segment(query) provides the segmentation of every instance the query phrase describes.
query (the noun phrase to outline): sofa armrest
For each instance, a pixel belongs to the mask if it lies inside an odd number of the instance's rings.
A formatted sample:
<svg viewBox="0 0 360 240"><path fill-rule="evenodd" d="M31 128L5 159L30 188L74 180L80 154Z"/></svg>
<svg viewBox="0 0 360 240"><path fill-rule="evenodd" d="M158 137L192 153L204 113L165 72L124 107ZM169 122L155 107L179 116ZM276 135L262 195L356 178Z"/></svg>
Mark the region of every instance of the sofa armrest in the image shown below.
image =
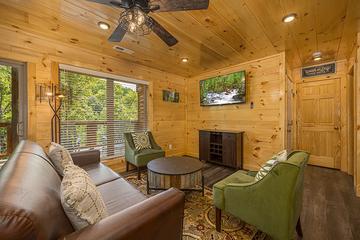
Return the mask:
<svg viewBox="0 0 360 240"><path fill-rule="evenodd" d="M184 193L178 190L173 188L148 199L122 211L106 218L95 224L73 233L63 238L65 239L90 240L96 240L100 239L105 240L139 240L137 239L148 240L152 239L161 240L166 240L170 239L175 240L181 240L183 228L184 204Z"/></svg>
<svg viewBox="0 0 360 240"><path fill-rule="evenodd" d="M71 153L71 156L75 165L82 166L90 164L99 163L100 163L100 151L98 150L89 150L87 151L83 151Z"/></svg>

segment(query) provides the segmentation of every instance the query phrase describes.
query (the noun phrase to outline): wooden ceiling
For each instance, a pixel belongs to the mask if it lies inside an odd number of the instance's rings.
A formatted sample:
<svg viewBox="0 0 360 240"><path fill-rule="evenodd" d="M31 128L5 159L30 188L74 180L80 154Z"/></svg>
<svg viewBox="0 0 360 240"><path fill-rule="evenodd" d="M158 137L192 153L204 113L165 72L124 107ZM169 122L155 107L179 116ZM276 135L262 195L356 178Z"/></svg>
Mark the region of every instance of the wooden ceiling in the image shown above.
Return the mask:
<svg viewBox="0 0 360 240"><path fill-rule="evenodd" d="M360 15L360 0L210 0L210 6L208 10L152 14L154 18L164 26L179 40L178 44L172 47L167 47L155 34L140 37L128 34L120 44L109 43L107 39L117 25L120 9L105 6L83 0L0 0L0 27L16 28L34 36L45 37L65 44L69 44L118 58L120 58L158 69L184 76L192 76L208 71L286 51L287 62L293 67L313 64L312 53L319 50L323 53L324 61L344 59L349 57L354 46L356 32L360 31L359 23ZM289 13L296 13L298 17L294 22L288 24L282 23L282 17ZM113 45L119 45L134 51L133 55L117 52L113 49ZM96 26L99 21L105 21L111 25L111 29L107 31L101 30ZM188 63L181 63L182 56L190 59Z"/></svg>

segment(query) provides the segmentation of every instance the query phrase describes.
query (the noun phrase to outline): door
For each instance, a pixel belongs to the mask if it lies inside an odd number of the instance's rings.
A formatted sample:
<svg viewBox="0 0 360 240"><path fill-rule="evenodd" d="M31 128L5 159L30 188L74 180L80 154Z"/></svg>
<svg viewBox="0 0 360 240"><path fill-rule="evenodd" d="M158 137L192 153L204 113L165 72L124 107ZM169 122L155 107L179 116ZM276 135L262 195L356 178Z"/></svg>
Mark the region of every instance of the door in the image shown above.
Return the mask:
<svg viewBox="0 0 360 240"><path fill-rule="evenodd" d="M0 168L7 158L12 152L17 143L26 136L25 122L26 114L26 95L25 72L25 66L19 63L0 61Z"/></svg>
<svg viewBox="0 0 360 240"><path fill-rule="evenodd" d="M298 122L298 148L308 151L311 153L309 164L326 167L340 169L340 155L341 157L340 143L340 79L331 79L329 80L323 80L298 84L298 112L297 116Z"/></svg>
<svg viewBox="0 0 360 240"><path fill-rule="evenodd" d="M287 113L286 111L287 117L287 127L286 132L287 130L286 139L287 137L286 144L286 149L290 152L292 151L293 139L293 100L294 94L293 83L289 77L287 75L287 98L286 105Z"/></svg>

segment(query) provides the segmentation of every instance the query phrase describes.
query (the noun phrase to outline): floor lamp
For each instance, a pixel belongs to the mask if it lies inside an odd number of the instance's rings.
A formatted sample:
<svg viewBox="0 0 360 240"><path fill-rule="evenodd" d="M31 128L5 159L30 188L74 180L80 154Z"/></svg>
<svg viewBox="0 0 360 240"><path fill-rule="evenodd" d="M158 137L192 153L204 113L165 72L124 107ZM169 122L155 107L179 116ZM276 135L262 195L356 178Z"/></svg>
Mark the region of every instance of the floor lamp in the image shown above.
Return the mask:
<svg viewBox="0 0 360 240"><path fill-rule="evenodd" d="M57 91L59 90L56 85L52 85L51 87L51 91L47 92L46 94L48 98L48 102L50 107L53 112L53 116L51 119L51 141L53 142L60 143L60 127L61 121L59 116L59 112L61 108L64 95Z"/></svg>

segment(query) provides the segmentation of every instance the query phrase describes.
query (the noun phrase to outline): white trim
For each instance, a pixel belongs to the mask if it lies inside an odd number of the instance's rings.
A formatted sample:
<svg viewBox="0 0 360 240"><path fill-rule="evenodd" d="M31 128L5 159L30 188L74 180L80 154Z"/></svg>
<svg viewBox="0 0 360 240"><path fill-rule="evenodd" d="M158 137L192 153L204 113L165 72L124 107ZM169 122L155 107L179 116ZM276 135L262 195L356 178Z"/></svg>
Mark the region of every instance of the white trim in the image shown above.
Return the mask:
<svg viewBox="0 0 360 240"><path fill-rule="evenodd" d="M144 80L136 79L118 75L102 72L89 69L83 68L78 67L64 64L59 64L59 68L62 70L66 70L74 72L86 74L98 77L106 78L110 79L117 80L125 82L138 84L149 85L149 82L148 82Z"/></svg>

